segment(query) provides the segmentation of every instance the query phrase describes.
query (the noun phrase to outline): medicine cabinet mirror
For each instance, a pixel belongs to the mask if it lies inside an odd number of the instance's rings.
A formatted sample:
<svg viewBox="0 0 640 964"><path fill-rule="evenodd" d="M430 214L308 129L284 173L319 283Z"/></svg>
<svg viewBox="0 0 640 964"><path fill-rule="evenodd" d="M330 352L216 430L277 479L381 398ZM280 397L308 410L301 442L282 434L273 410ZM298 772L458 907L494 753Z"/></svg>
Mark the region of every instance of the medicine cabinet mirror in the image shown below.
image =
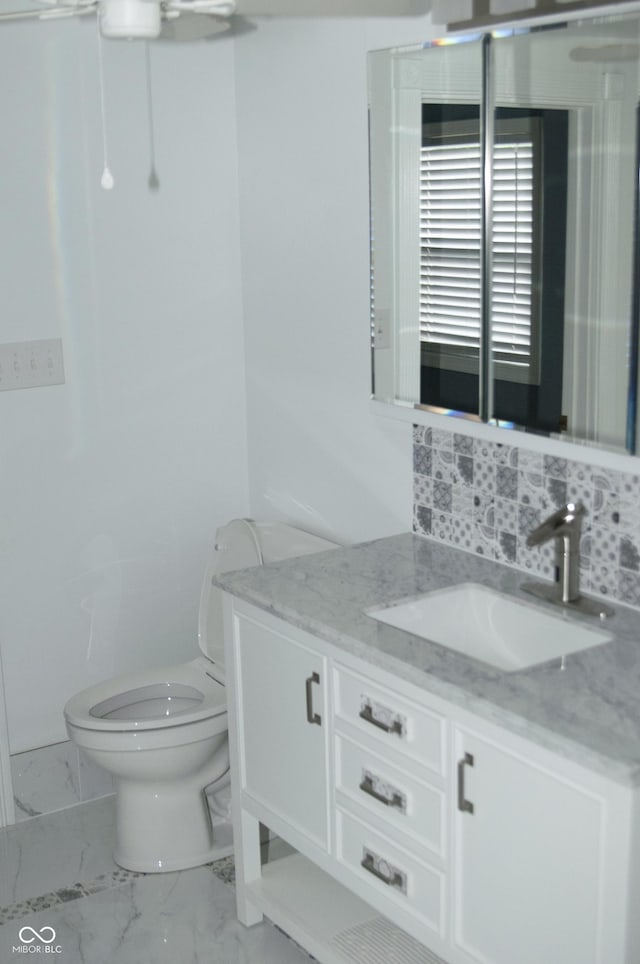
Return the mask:
<svg viewBox="0 0 640 964"><path fill-rule="evenodd" d="M637 207L640 80L640 18L611 17L438 44L369 53L372 293L371 315L373 396L382 401L419 407L621 451L636 452L638 337Z"/></svg>

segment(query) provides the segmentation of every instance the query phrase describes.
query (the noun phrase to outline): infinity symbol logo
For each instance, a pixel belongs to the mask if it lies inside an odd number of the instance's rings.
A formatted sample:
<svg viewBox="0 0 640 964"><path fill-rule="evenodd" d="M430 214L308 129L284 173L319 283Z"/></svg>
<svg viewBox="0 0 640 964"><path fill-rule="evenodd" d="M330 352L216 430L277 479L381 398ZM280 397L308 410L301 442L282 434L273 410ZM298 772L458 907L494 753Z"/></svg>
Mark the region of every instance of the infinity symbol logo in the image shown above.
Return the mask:
<svg viewBox="0 0 640 964"><path fill-rule="evenodd" d="M56 932L52 927L46 926L39 932L30 926L22 926L19 932L19 939L24 944L30 944L37 939L44 944L52 944L56 937ZM26 934L30 934L33 936L27 937Z"/></svg>

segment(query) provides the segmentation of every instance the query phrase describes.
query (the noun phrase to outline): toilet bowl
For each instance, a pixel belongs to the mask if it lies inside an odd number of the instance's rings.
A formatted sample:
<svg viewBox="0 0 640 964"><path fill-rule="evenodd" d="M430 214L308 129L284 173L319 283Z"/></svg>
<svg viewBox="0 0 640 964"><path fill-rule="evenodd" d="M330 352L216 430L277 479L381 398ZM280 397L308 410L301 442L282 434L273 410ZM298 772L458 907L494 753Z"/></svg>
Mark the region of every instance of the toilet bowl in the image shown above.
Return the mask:
<svg viewBox="0 0 640 964"><path fill-rule="evenodd" d="M215 574L332 548L335 544L282 523L257 523L247 519L237 519L220 528L203 578L198 625L199 644L203 654L186 663L119 676L91 686L72 697L63 709L69 738L90 758L114 776L116 797L116 845L113 859L124 869L143 872L174 871L206 863L232 852L230 836L213 826L205 792L210 795L229 784L229 769L221 593L211 582Z"/></svg>

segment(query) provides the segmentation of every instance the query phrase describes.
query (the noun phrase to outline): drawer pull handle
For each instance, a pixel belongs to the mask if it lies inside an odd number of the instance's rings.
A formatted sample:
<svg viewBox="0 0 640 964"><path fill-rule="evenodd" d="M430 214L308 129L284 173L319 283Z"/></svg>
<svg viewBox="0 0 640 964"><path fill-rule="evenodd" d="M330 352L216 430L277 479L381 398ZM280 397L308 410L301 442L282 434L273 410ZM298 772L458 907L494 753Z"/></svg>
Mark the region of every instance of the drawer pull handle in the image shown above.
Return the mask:
<svg viewBox="0 0 640 964"><path fill-rule="evenodd" d="M474 804L465 798L465 766L474 766L474 756L466 751L464 758L459 761L457 766L458 786L458 810L462 812L474 813Z"/></svg>
<svg viewBox="0 0 640 964"><path fill-rule="evenodd" d="M383 707L376 707L377 712L368 700L362 707L359 714L360 718L387 733L394 733L401 737L404 736L405 729L403 717L397 714L395 716L387 709Z"/></svg>
<svg viewBox="0 0 640 964"><path fill-rule="evenodd" d="M383 858L366 848L363 848L363 857L361 863L361 867L386 885L400 890L403 894L407 894L407 874L390 864Z"/></svg>
<svg viewBox="0 0 640 964"><path fill-rule="evenodd" d="M387 785L381 783L380 779L365 771L364 770L362 780L358 788L363 792L377 801L389 807L395 808L405 815L407 806L405 794Z"/></svg>
<svg viewBox="0 0 640 964"><path fill-rule="evenodd" d="M306 688L306 708L307 722L311 724L316 724L320 726L322 722L320 714L314 712L313 705L313 696L312 685L320 683L320 678L318 672L313 672L311 676L307 678L305 682Z"/></svg>

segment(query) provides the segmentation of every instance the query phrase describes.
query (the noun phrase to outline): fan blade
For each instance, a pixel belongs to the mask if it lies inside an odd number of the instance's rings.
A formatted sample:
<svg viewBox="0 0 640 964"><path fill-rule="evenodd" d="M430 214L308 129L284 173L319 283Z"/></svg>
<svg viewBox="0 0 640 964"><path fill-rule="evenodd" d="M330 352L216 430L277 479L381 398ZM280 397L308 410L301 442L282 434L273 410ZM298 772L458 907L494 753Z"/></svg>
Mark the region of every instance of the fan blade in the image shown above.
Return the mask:
<svg viewBox="0 0 640 964"><path fill-rule="evenodd" d="M0 13L0 21L24 20L27 19L39 19L41 15L41 11L24 11L20 12L16 11L14 12L10 12Z"/></svg>
<svg viewBox="0 0 640 964"><path fill-rule="evenodd" d="M227 20L217 17L198 15L191 15L184 13L174 18L165 17L158 41L186 42L222 38L238 37L245 34L254 32L257 28L254 23L240 16L234 16Z"/></svg>
<svg viewBox="0 0 640 964"><path fill-rule="evenodd" d="M43 20L56 19L92 13L97 9L98 0L77 0L77 2L64 2L56 3L52 0L39 0L44 5L40 8L21 11L11 11L0 13L0 21L35 19Z"/></svg>
<svg viewBox="0 0 640 964"><path fill-rule="evenodd" d="M166 18L163 22L159 39L183 42L199 40L204 40L215 35L228 32L231 27L231 21L219 17L207 16L184 13L174 18Z"/></svg>
<svg viewBox="0 0 640 964"><path fill-rule="evenodd" d="M237 0L237 13L246 16L272 15L283 16L390 16L417 15L427 13L431 8L431 0Z"/></svg>
<svg viewBox="0 0 640 964"><path fill-rule="evenodd" d="M95 13L97 7L97 3L90 5L84 5L80 7L70 8L67 6L54 8L44 11L39 15L39 19L43 20L54 19L58 19L66 17L81 16L90 13Z"/></svg>
<svg viewBox="0 0 640 964"><path fill-rule="evenodd" d="M206 14L224 18L229 17L236 12L236 3L232 0L163 0L161 5L165 11L172 12Z"/></svg>
<svg viewBox="0 0 640 964"><path fill-rule="evenodd" d="M82 13L88 12L86 8L75 10L65 7L52 7L51 9L43 10L35 10L17 11L0 13L0 22L7 21L16 21L30 19L53 19L67 17Z"/></svg>

